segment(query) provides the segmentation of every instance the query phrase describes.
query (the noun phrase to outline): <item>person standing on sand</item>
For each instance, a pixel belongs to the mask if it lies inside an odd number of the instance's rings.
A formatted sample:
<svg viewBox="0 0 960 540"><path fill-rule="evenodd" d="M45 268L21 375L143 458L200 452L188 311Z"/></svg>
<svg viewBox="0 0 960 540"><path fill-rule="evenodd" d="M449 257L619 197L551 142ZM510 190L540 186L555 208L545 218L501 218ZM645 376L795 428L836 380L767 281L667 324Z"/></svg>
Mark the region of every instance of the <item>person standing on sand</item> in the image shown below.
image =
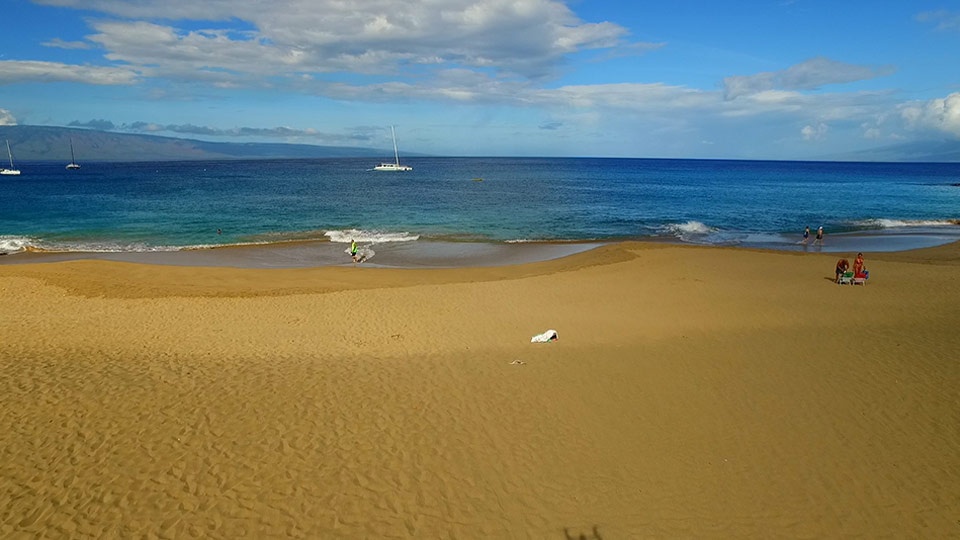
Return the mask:
<svg viewBox="0 0 960 540"><path fill-rule="evenodd" d="M803 232L801 244L807 244L810 234L810 229L808 225Z"/></svg>
<svg viewBox="0 0 960 540"><path fill-rule="evenodd" d="M824 227L820 226L817 231L815 241L814 240L814 245L823 245L823 234L824 236L823 228Z"/></svg>
<svg viewBox="0 0 960 540"><path fill-rule="evenodd" d="M855 277L859 277L863 275L865 270L864 265L863 253L858 253L856 258L853 264L853 269Z"/></svg>

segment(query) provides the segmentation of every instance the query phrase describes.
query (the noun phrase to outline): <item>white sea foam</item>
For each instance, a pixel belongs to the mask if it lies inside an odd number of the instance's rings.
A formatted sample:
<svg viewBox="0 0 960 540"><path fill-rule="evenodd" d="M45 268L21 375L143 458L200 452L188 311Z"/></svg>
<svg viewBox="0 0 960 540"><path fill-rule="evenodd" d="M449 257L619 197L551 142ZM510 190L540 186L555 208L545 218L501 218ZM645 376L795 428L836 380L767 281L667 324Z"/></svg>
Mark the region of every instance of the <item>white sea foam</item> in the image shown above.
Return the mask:
<svg viewBox="0 0 960 540"><path fill-rule="evenodd" d="M567 243L572 244L596 241L599 238L560 239L543 237L544 238L518 238L505 240L502 242L509 244L538 243L561 244L565 244ZM482 242L487 241L482 239L480 240L473 240Z"/></svg>
<svg viewBox="0 0 960 540"><path fill-rule="evenodd" d="M31 248L36 247L36 243L32 238L18 236L0 235L0 253L6 254L19 252Z"/></svg>
<svg viewBox="0 0 960 540"><path fill-rule="evenodd" d="M682 238L694 235L705 235L717 232L718 229L708 226L701 222L692 220L684 223L664 225L663 230L668 233Z"/></svg>
<svg viewBox="0 0 960 540"><path fill-rule="evenodd" d="M353 229L346 230L333 230L325 232L324 235L329 238L331 242L349 243L352 240L365 243L375 244L391 242L400 242L415 241L419 239L419 235L415 235L407 232L368 231Z"/></svg>
<svg viewBox="0 0 960 540"><path fill-rule="evenodd" d="M154 246L141 243L132 243L124 244L109 242L83 242L81 243L52 243L39 246L43 251L58 252L113 253L124 253L131 252L138 253L180 251L182 248L174 246Z"/></svg>
<svg viewBox="0 0 960 540"><path fill-rule="evenodd" d="M878 218L854 222L853 225L858 227L876 229L915 227L929 227L952 226L958 224L957 220L909 220L887 219Z"/></svg>
<svg viewBox="0 0 960 540"><path fill-rule="evenodd" d="M0 236L0 253L14 253L22 251L30 251L54 253L69 253L73 252L86 253L112 253L135 252L158 252L177 251L183 248L172 246L153 246L141 243L122 244L110 242L49 242L26 237L6 236Z"/></svg>
<svg viewBox="0 0 960 540"><path fill-rule="evenodd" d="M375 251L371 247L367 246L359 246L357 252L357 262L365 262L374 257ZM343 251L348 255L352 255L350 246Z"/></svg>

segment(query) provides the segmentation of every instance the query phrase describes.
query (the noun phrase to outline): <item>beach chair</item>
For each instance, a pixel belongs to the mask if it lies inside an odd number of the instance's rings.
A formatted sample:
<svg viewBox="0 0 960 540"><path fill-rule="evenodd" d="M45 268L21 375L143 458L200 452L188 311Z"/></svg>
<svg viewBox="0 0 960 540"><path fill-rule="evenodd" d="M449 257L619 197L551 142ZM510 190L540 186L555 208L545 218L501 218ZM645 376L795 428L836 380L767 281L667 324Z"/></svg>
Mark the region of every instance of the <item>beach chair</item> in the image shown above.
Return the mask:
<svg viewBox="0 0 960 540"><path fill-rule="evenodd" d="M854 273L851 271L846 271L840 278L838 282L840 284L853 284L854 277Z"/></svg>
<svg viewBox="0 0 960 540"><path fill-rule="evenodd" d="M865 271L855 275L852 280L852 284L857 285L857 284L865 286L866 281L869 277L869 272Z"/></svg>

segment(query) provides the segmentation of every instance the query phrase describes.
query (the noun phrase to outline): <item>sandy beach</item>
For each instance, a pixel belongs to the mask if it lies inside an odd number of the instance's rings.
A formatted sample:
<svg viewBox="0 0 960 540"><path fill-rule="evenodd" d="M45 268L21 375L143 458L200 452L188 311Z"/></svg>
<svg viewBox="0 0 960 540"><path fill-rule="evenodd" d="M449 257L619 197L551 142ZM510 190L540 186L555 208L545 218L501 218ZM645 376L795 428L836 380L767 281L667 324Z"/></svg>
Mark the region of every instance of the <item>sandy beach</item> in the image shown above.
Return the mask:
<svg viewBox="0 0 960 540"><path fill-rule="evenodd" d="M833 284L836 253L798 253L627 242L528 264L425 269L346 266L283 269L179 266L103 260L0 265L0 538L244 538L829 538L843 537L960 538L960 244L896 253L864 253L871 276L865 287ZM556 342L530 343L531 337L550 328L559 332Z"/></svg>

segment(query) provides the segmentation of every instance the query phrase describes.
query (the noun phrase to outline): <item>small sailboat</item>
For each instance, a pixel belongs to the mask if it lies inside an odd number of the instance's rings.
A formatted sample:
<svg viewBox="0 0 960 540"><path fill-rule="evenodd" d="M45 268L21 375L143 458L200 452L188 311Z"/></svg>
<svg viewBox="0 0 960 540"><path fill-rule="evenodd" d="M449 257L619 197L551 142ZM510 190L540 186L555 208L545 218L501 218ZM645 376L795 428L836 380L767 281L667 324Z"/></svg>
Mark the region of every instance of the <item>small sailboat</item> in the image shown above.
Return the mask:
<svg viewBox="0 0 960 540"><path fill-rule="evenodd" d="M67 170L72 170L81 169L80 165L76 163L74 153L73 142L72 144L72 137L70 140L71 157L71 161L66 167Z"/></svg>
<svg viewBox="0 0 960 540"><path fill-rule="evenodd" d="M6 143L10 164L10 168L0 168L0 175L8 175L13 176L21 174L20 170L16 169L13 162L12 153L10 149L9 141L7 139Z"/></svg>
<svg viewBox="0 0 960 540"><path fill-rule="evenodd" d="M394 126L391 126L391 131L395 153L395 163L390 163L384 162L375 166L373 170L380 171L410 171L414 169L410 166L402 165L399 162L398 150L396 140Z"/></svg>

